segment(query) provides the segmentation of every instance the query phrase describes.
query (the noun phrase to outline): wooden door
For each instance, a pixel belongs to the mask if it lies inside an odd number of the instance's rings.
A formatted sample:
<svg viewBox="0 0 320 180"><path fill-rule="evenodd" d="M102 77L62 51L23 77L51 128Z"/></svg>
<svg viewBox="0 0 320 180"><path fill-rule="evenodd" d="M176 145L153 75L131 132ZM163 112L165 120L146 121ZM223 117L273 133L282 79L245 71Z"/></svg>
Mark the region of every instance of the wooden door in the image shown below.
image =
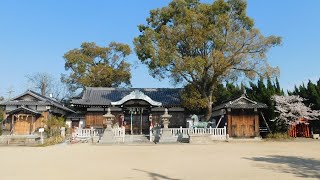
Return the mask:
<svg viewBox="0 0 320 180"><path fill-rule="evenodd" d="M255 135L255 128L254 124L255 120L253 115L243 113L243 114L232 115L231 128L231 137L254 137Z"/></svg>
<svg viewBox="0 0 320 180"><path fill-rule="evenodd" d="M105 118L102 116L106 113L100 112L87 112L86 115L86 126L89 127L93 126L94 127L100 127L102 128L104 124Z"/></svg>
<svg viewBox="0 0 320 180"><path fill-rule="evenodd" d="M230 136L233 137L237 137L239 136L238 131L238 124L237 124L239 121L239 116L229 116L232 118L231 123L231 131Z"/></svg>
<svg viewBox="0 0 320 180"><path fill-rule="evenodd" d="M21 118L19 121L18 119L15 123L14 127L15 129L14 128L14 133L18 135L26 135L31 133L31 123L27 120L23 119L23 121Z"/></svg>

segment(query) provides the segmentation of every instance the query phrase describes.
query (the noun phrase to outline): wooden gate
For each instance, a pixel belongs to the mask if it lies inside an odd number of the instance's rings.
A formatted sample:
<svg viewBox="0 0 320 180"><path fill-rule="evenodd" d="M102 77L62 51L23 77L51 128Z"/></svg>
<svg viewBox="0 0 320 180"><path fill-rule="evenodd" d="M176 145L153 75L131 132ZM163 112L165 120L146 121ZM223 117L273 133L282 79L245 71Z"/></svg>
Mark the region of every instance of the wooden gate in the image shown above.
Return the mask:
<svg viewBox="0 0 320 180"><path fill-rule="evenodd" d="M14 132L16 135L23 135L30 134L31 132L31 122L29 120L21 119L19 120L18 120L15 122L14 129L15 127Z"/></svg>
<svg viewBox="0 0 320 180"><path fill-rule="evenodd" d="M253 115L241 114L237 114L239 115L234 115L232 116L231 127L231 136L236 137L254 137L255 135L255 116Z"/></svg>

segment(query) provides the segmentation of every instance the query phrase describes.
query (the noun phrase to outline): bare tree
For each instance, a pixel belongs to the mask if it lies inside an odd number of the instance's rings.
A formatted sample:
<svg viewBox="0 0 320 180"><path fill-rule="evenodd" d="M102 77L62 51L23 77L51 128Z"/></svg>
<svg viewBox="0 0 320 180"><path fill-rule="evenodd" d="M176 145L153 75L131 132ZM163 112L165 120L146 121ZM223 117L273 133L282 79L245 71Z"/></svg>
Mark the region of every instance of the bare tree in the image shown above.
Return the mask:
<svg viewBox="0 0 320 180"><path fill-rule="evenodd" d="M69 98L72 94L68 89L65 83L63 83L59 80L55 78L50 74L45 72L37 72L37 73L26 75L26 77L31 84L31 88L37 92L41 93L41 95L45 96L49 96L56 99L60 101L64 99Z"/></svg>
<svg viewBox="0 0 320 180"><path fill-rule="evenodd" d="M53 85L52 83L53 81L53 77L49 74L44 72L42 73L38 72L30 75L26 75L26 77L30 83L32 83L33 88L37 91L40 91L41 95L46 96L47 96L52 89Z"/></svg>

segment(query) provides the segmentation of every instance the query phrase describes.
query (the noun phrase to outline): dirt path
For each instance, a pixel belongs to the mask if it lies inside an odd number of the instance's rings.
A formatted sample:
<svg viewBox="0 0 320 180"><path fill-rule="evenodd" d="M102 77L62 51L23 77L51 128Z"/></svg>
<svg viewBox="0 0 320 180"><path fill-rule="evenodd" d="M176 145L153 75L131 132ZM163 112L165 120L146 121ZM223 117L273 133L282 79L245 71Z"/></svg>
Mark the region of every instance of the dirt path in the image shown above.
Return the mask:
<svg viewBox="0 0 320 180"><path fill-rule="evenodd" d="M286 179L290 180L299 179L320 179L320 141L314 141L310 142L246 142L218 143L210 145L191 145L185 144L169 145L121 146L97 146L85 144L33 148L27 147L0 147L0 180L32 180L36 179L55 180L59 179L64 180L89 180L142 179L158 180L162 179L171 180L223 180L243 180L253 179L266 180Z"/></svg>

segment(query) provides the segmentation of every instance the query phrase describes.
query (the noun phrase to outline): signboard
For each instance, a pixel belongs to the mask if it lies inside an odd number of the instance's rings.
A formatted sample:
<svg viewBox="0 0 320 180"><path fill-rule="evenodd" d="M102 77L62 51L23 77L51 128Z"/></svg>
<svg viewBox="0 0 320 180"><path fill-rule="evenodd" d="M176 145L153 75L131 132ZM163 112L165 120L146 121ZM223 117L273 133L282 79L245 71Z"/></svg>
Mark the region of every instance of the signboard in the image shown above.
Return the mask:
<svg viewBox="0 0 320 180"><path fill-rule="evenodd" d="M40 128L39 130L40 134L42 132L44 132L44 128Z"/></svg>

